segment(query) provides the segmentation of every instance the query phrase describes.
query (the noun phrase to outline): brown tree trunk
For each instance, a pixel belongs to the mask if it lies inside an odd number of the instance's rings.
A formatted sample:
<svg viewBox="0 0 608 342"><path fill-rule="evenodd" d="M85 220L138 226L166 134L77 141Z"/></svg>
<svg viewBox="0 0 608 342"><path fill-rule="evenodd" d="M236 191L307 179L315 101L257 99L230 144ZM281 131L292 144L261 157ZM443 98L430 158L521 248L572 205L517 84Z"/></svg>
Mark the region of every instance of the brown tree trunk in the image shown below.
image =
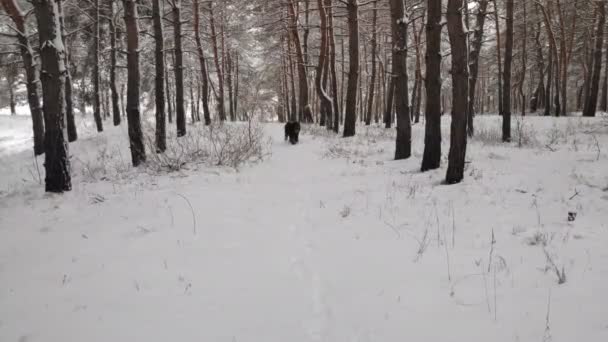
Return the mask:
<svg viewBox="0 0 608 342"><path fill-rule="evenodd" d="M44 140L45 158L45 191L59 193L71 190L71 181L68 145L65 139L67 132L64 124L65 110L65 79L66 75L65 52L61 37L60 14L57 2L53 0L37 0L33 2L39 35L41 68L41 80L43 96L43 108L46 131Z"/></svg>
<svg viewBox="0 0 608 342"><path fill-rule="evenodd" d="M441 23L442 13L442 0L429 0L427 6L427 15L428 19L426 29L426 78L425 127L424 150L421 171L425 171L439 168L441 159L441 58L441 35L442 27Z"/></svg>
<svg viewBox="0 0 608 342"><path fill-rule="evenodd" d="M184 87L184 73L182 42L182 30L181 7L181 0L174 0L172 8L172 18L174 30L174 47L175 63L174 67L175 89L176 100L175 101L176 122L177 128L177 136L181 137L186 135L186 129Z"/></svg>
<svg viewBox="0 0 608 342"><path fill-rule="evenodd" d="M497 0L493 0L494 8L494 15L496 31L497 49L496 47L497 57L497 64L498 72L497 76L498 82L498 107L499 115L503 115L504 110L503 97L502 62L502 57L501 52L502 48L501 41L499 14L498 4Z"/></svg>
<svg viewBox="0 0 608 342"><path fill-rule="evenodd" d="M40 107L40 101L37 87L38 79L34 62L33 51L32 47L28 39L29 31L25 23L25 15L20 8L16 0L1 0L0 2L14 23L16 29L20 32L17 36L21 56L25 72L26 80L26 85L28 104L30 109L32 120L34 143L34 152L36 156L44 153L44 123L42 110Z"/></svg>
<svg viewBox="0 0 608 342"><path fill-rule="evenodd" d="M133 166L137 167L146 160L145 148L143 138L140 115L140 104L139 91L140 87L139 44L139 31L137 6L135 0L123 0L124 14L124 18L126 30L127 62L128 77L127 86L127 105L126 105L129 139Z"/></svg>
<svg viewBox="0 0 608 342"><path fill-rule="evenodd" d="M294 64L292 56L291 43L291 33L286 36L288 37L287 41L288 61L290 73L290 83L292 91L291 104L291 117L288 119L293 122L301 120L299 114L298 116L296 96L295 75Z"/></svg>
<svg viewBox="0 0 608 342"><path fill-rule="evenodd" d="M392 35L392 52L393 74L395 81L397 128L395 158L397 160L410 158L411 154L411 121L409 113L407 61L407 24L405 17L403 0L390 0L391 29Z"/></svg>
<svg viewBox="0 0 608 342"><path fill-rule="evenodd" d="M94 92L93 97L94 101L93 108L93 112L97 130L99 132L103 132L103 125L101 113L100 67L101 60L100 59L100 28L101 24L100 13L100 0L95 0L95 14L94 21L95 19L94 27L93 56L94 60L93 71L93 78Z"/></svg>
<svg viewBox="0 0 608 342"><path fill-rule="evenodd" d="M526 115L526 97L524 91L525 76L527 71L527 12L526 1L522 2L523 16L523 36L521 40L522 45L521 58L521 76L519 81L519 85L518 89L521 100L521 115L524 116Z"/></svg>
<svg viewBox="0 0 608 342"><path fill-rule="evenodd" d="M377 15L378 11L377 6L377 1L373 1L372 18L372 28L371 51L371 77L369 87L369 91L367 101L367 110L365 120L365 124L369 126L371 123L373 112L373 107L375 92L376 75L377 45Z"/></svg>
<svg viewBox="0 0 608 342"><path fill-rule="evenodd" d="M111 5L111 17L109 21L110 25L110 36L111 52L110 60L111 58L110 77L110 86L112 107L113 123L115 127L121 124L121 118L118 97L119 99L116 82L117 56L117 51L116 42L117 38L116 25L114 21L115 13L115 0L112 0ZM158 99L159 95L157 91L156 96L158 106ZM161 77L161 89L163 83ZM162 30L161 33L161 43L162 41ZM164 105L163 106L163 117L164 115ZM155 30L155 35L158 34ZM164 97L162 102L164 103ZM158 76L158 69L157 71L156 70ZM158 63L156 65L158 68ZM157 119L158 121L158 114Z"/></svg>
<svg viewBox="0 0 608 342"><path fill-rule="evenodd" d="M597 10L597 28L595 40L594 61L589 94L587 98L583 116L592 117L596 115L600 76L601 75L603 43L604 41L605 13L605 3L601 1L596 2Z"/></svg>
<svg viewBox="0 0 608 342"><path fill-rule="evenodd" d="M504 68L503 81L504 79L502 94L503 92L502 134L502 140L505 142L511 142L511 110L512 106L511 101L511 74L513 51L513 18L514 0L506 0L506 27Z"/></svg>
<svg viewBox="0 0 608 342"><path fill-rule="evenodd" d="M331 124L332 128L335 133L339 133L339 127L340 123L339 118L340 108L339 110L338 95L338 90L336 70L336 49L334 29L333 20L333 11L332 4L331 0L325 0L325 4L327 8L329 32L328 33L330 56L329 64L331 76L331 95L333 99L333 123Z"/></svg>
<svg viewBox="0 0 608 342"><path fill-rule="evenodd" d="M608 111L608 48L606 48L606 55L604 67L604 74L601 94L600 109L601 111L606 112ZM605 45L608 45L608 43L605 43Z"/></svg>
<svg viewBox="0 0 608 342"><path fill-rule="evenodd" d="M346 137L354 136L356 132L356 123L357 115L356 111L357 99L357 89L359 73L359 34L358 11L358 0L348 0L347 6L347 10L349 38L349 69L344 122L343 136Z"/></svg>
<svg viewBox="0 0 608 342"><path fill-rule="evenodd" d="M156 152L158 153L163 152L167 149L166 140L166 131L165 98L165 70L164 47L163 26L161 14L162 13L161 4L161 0L153 0L153 8L152 12L155 44L155 83L156 127L155 138Z"/></svg>
<svg viewBox="0 0 608 342"><path fill-rule="evenodd" d="M448 0L447 15L447 23L452 54L452 114L450 145L450 149L448 159L448 168L446 176L446 184L453 184L461 182L464 177L464 172L467 142L467 137L466 128L467 124L468 94L468 80L469 76L467 56L467 38L462 26L462 15L460 10L463 6L463 0Z"/></svg>

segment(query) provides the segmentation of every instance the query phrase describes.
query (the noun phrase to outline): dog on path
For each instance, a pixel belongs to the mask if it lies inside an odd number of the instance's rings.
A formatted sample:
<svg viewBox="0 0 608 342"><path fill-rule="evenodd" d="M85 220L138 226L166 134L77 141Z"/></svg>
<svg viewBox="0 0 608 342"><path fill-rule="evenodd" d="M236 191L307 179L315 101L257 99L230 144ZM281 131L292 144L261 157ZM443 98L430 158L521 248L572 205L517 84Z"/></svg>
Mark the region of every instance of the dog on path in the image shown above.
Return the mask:
<svg viewBox="0 0 608 342"><path fill-rule="evenodd" d="M289 142L294 145L298 143L299 140L300 124L299 122L287 122L285 125L285 138L286 142L289 138Z"/></svg>

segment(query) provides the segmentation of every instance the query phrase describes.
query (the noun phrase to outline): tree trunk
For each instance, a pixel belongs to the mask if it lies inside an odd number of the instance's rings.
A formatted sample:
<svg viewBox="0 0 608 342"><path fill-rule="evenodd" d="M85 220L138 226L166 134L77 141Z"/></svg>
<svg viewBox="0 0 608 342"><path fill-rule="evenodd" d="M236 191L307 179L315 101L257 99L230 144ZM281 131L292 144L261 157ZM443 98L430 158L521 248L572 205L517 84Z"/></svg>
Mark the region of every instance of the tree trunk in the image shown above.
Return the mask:
<svg viewBox="0 0 608 342"><path fill-rule="evenodd" d="M139 31L137 6L135 0L123 0L124 12L124 18L126 30L127 62L128 77L127 86L127 115L129 139L133 166L137 167L146 160L145 148L143 138L140 115L140 88L139 43Z"/></svg>
<svg viewBox="0 0 608 342"><path fill-rule="evenodd" d="M513 18L514 0L506 0L506 27L504 69L503 79L504 81L502 94L503 92L502 137L503 142L511 142L511 136L511 74L513 51Z"/></svg>
<svg viewBox="0 0 608 342"><path fill-rule="evenodd" d="M496 38L497 42L496 44L498 75L497 73L498 84L497 89L498 87L498 109L499 115L503 115L503 110L504 112L503 105L504 107L503 100L503 86L502 73L503 73L502 69L501 40L499 15L499 11L498 7L497 0L493 0L494 4L494 17L495 21L496 33Z"/></svg>
<svg viewBox="0 0 608 342"><path fill-rule="evenodd" d="M332 105L332 100L328 95L323 84L327 82L322 82L328 65L326 62L327 52L329 46L327 34L327 17L323 0L317 0L319 12L321 27L320 25L321 41L320 52L318 60L317 70L315 80L316 89L321 103L321 120L325 121L328 117L327 126L331 129Z"/></svg>
<svg viewBox="0 0 608 342"><path fill-rule="evenodd" d="M181 137L186 135L186 129L184 87L184 75L183 71L184 67L183 62L182 37L181 1L182 0L174 0L172 8L172 16L174 31L174 47L175 63L174 67L175 89L176 100L175 101L175 105L177 132L177 137Z"/></svg>
<svg viewBox="0 0 608 342"><path fill-rule="evenodd" d="M217 103L219 117L221 121L225 121L226 119L224 100L224 91L223 70L220 63L219 54L214 16L212 0L208 3L208 7L210 15L210 26L212 38L212 42L214 54L214 59L218 81L218 90L219 94L217 95L218 105Z"/></svg>
<svg viewBox="0 0 608 342"><path fill-rule="evenodd" d="M602 89L601 94L600 109L604 112L608 112L608 48L606 48L606 60L604 66L604 73ZM605 45L608 45L608 43L605 43Z"/></svg>
<svg viewBox="0 0 608 342"><path fill-rule="evenodd" d="M358 0L348 0L347 7L348 26L349 36L349 69L347 90L346 99L346 107L345 111L343 136L346 137L354 136L356 132L356 122L357 116L356 112L357 98L357 89L359 73L359 34L358 11Z"/></svg>
<svg viewBox="0 0 608 342"><path fill-rule="evenodd" d="M205 125L210 125L211 122L209 106L209 99L207 95L209 92L209 78L205 60L204 51L202 47L201 39L200 34L200 13L199 0L193 0L193 7L194 21L193 23L194 27L195 39L197 49L199 64L201 70L202 92L203 115L204 117Z"/></svg>
<svg viewBox="0 0 608 342"><path fill-rule="evenodd" d="M290 0L287 5L289 13L290 29L293 43L295 47L299 84L299 97L298 120L303 120L310 123L313 121L311 108L309 103L308 84L306 66L299 37L294 0Z"/></svg>
<svg viewBox="0 0 608 342"><path fill-rule="evenodd" d="M447 15L447 23L452 54L452 66L451 70L452 78L452 117L451 128L450 147L448 161L448 168L446 176L446 184L453 184L461 182L464 177L464 172L467 142L467 135L466 128L467 124L468 94L468 80L469 76L467 56L467 38L462 25L462 15L460 10L463 6L463 0L448 0Z"/></svg>
<svg viewBox="0 0 608 342"><path fill-rule="evenodd" d="M371 51L371 76L367 101L367 110L365 120L365 124L369 126L371 123L373 112L373 107L375 91L376 75L377 34L377 14L378 10L376 1L373 2L372 17L372 28Z"/></svg>
<svg viewBox="0 0 608 342"><path fill-rule="evenodd" d="M117 49L116 45L117 35L116 24L114 21L115 13L115 0L110 3L111 8L110 31L111 56L110 57L111 61L110 74L110 86L112 107L113 123L115 127L121 124L121 118L119 104L119 97L117 89L116 80L117 58ZM157 91L156 96L158 106L158 99L159 95ZM159 32L155 31L155 35ZM162 30L161 33L161 38L162 36ZM162 37L161 42L162 44ZM158 69L157 74L158 76ZM163 102L164 104L164 97ZM164 112L164 105L163 110ZM158 114L157 119L158 121Z"/></svg>
<svg viewBox="0 0 608 342"><path fill-rule="evenodd" d="M403 0L390 0L391 29L392 35L392 52L393 74L395 81L396 105L397 127L395 159L397 160L410 158L411 154L411 121L409 113L407 60L407 18L405 17Z"/></svg>
<svg viewBox="0 0 608 342"><path fill-rule="evenodd" d="M442 0L428 0L427 13L428 19L426 29L426 79L425 126L424 151L421 169L422 172L439 168L441 159L441 58L441 35L442 27L441 23L442 13Z"/></svg>
<svg viewBox="0 0 608 342"><path fill-rule="evenodd" d="M488 0L483 0L479 2L478 11L476 17L476 21L472 47L469 58L470 71L469 88L469 101L467 113L467 133L471 138L474 134L474 120L475 110L474 106L476 97L476 90L479 66L479 58L483 42L485 21L487 13Z"/></svg>
<svg viewBox="0 0 608 342"><path fill-rule="evenodd" d="M165 98L165 71L164 48L163 25L161 14L162 13L161 4L161 0L153 0L153 7L152 11L155 47L155 99L156 113L155 111L156 125L155 138L156 152L159 153L166 151L166 131Z"/></svg>
<svg viewBox="0 0 608 342"><path fill-rule="evenodd" d="M594 60L593 71L591 78L591 82L590 89L583 114L583 116L592 117L596 115L599 86L599 82L601 73L602 61L602 56L604 37L605 15L605 3L601 1L596 2L597 8L597 28L595 40Z"/></svg>
<svg viewBox="0 0 608 342"><path fill-rule="evenodd" d="M73 93L72 79L69 66L69 55L66 48L64 56L64 61L66 69L65 92L65 96L67 132L68 142L72 142L76 141L78 137L73 109L73 103L72 99ZM64 43L64 49L67 44L67 37L65 27L63 10L62 5L62 1L57 1L58 8L60 17L60 26L63 45Z"/></svg>
<svg viewBox="0 0 608 342"><path fill-rule="evenodd" d="M519 82L519 92L521 99L521 115L524 116L526 115L526 97L523 89L525 81L525 77L527 70L527 16L527 9L525 1L522 2L523 16L523 37L521 40L522 45L521 58L521 76Z"/></svg>
<svg viewBox="0 0 608 342"><path fill-rule="evenodd" d="M103 124L101 115L100 72L100 62L101 64L100 55L100 28L101 24L100 17L100 0L95 0L95 16L93 44L93 56L94 60L93 71L93 78L94 92L93 97L94 101L93 108L96 127L98 132L103 132Z"/></svg>
<svg viewBox="0 0 608 342"><path fill-rule="evenodd" d="M328 36L329 40L330 58L329 64L330 68L331 78L331 95L333 99L333 121L332 128L335 133L339 133L339 127L340 123L339 118L340 108L339 110L338 95L338 90L336 70L336 48L334 31L333 18L333 11L332 4L331 0L325 0L325 4L328 10L328 21L329 29Z"/></svg>
<svg viewBox="0 0 608 342"><path fill-rule="evenodd" d="M392 122L394 103L395 84L395 80L393 76L395 70L393 69L390 76L389 85L387 90L388 94L387 95L386 108L384 116L384 122L387 129L392 127Z"/></svg>
<svg viewBox="0 0 608 342"><path fill-rule="evenodd" d="M59 193L71 190L71 181L68 145L65 139L67 132L64 124L65 110L65 79L66 75L65 52L61 37L60 20L60 14L57 2L53 0L37 0L33 2L39 35L41 68L41 80L43 96L43 108L46 131L44 139L45 159L45 191Z"/></svg>

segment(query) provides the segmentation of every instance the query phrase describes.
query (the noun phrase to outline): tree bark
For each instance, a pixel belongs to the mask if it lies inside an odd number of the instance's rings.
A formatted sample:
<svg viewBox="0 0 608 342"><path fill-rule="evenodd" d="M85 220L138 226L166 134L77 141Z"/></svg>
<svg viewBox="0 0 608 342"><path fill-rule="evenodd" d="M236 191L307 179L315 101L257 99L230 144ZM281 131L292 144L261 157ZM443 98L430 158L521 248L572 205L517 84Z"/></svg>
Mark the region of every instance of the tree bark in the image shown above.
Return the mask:
<svg viewBox="0 0 608 342"><path fill-rule="evenodd" d="M64 56L65 60L64 61L66 68L65 93L66 109L66 114L67 132L68 142L72 142L76 141L78 137L74 114L73 109L73 90L72 79L69 66L69 54L66 48ZM62 40L65 48L67 44L67 37L65 27L62 3L65 0L57 0L57 2L60 18L60 25Z"/></svg>
<svg viewBox="0 0 608 342"><path fill-rule="evenodd" d="M506 22L505 53L503 75L503 80L504 80L502 93L503 97L502 128L502 138L503 142L511 142L511 112L512 108L511 99L511 75L513 51L513 20L514 0L506 0Z"/></svg>
<svg viewBox="0 0 608 342"><path fill-rule="evenodd" d="M422 172L439 168L441 159L441 60L441 33L442 29L441 20L442 16L441 11L442 0L429 0L427 6L427 14L428 18L426 28L426 54L425 58L426 66L426 81L425 124L425 141L423 157L421 169Z"/></svg>
<svg viewBox="0 0 608 342"><path fill-rule="evenodd" d="M409 113L407 60L407 18L405 17L403 0L390 0L391 31L392 35L392 52L393 76L395 84L396 104L397 128L395 158L397 160L410 158L411 154L411 121Z"/></svg>
<svg viewBox="0 0 608 342"><path fill-rule="evenodd" d="M163 26L162 17L161 0L153 0L153 6L152 13L154 34L155 46L155 104L156 108L155 117L156 121L155 138L156 152L160 153L165 151L167 147L166 142L166 131L165 98L165 68L164 45Z"/></svg>
<svg viewBox="0 0 608 342"><path fill-rule="evenodd" d="M110 36L111 52L110 60L111 58L110 77L110 85L112 109L113 121L114 126L120 125L121 121L121 117L119 103L119 97L117 89L116 80L117 58L117 48L116 44L117 36L115 18L116 11L115 10L115 0L112 0L111 5L111 17L109 21L110 25ZM158 91L155 96L158 98ZM164 95L163 97L163 104L164 102ZM154 34L157 34L156 30ZM161 32L161 38L162 36L162 30ZM157 74L158 76L158 69ZM158 99L157 104L158 106ZM163 110L164 112L164 105Z"/></svg>
<svg viewBox="0 0 608 342"><path fill-rule="evenodd" d="M349 68L346 101L346 107L345 111L343 135L345 137L355 136L356 131L356 123L357 115L356 111L357 99L357 89L359 74L359 34L358 11L358 0L348 0L347 7L348 26L349 38Z"/></svg>
<svg viewBox="0 0 608 342"><path fill-rule="evenodd" d="M469 63L470 67L469 92L469 101L467 115L467 133L471 138L474 134L474 122L475 110L474 106L476 97L476 90L479 68L479 58L483 42L485 21L487 13L488 0L483 0L479 2L479 6L476 18L475 30L474 33L472 47L469 57L470 61Z"/></svg>
<svg viewBox="0 0 608 342"><path fill-rule="evenodd" d="M65 114L65 80L66 76L65 53L63 42L61 37L60 20L60 14L57 2L53 0L33 0L39 35L41 67L41 80L43 96L43 108L46 131L44 140L45 158L45 191L59 193L71 190L71 183L70 166L68 145L65 139L67 132L64 122Z"/></svg>
<svg viewBox="0 0 608 342"><path fill-rule="evenodd" d="M467 40L466 33L463 29L461 9L463 6L463 0L448 0L447 15L447 23L452 54L452 65L451 69L452 79L452 120L451 125L450 148L448 159L448 168L446 176L446 184L453 184L461 182L464 177L464 172L467 142L467 137L466 128L467 124L468 94L468 80L469 76L467 56Z"/></svg>
<svg viewBox="0 0 608 342"><path fill-rule="evenodd" d="M367 101L367 108L365 120L365 123L368 127L371 123L373 112L373 107L375 91L376 76L377 44L377 16L378 12L377 5L377 1L373 1L372 18L372 28L371 51L371 76Z"/></svg>
<svg viewBox="0 0 608 342"><path fill-rule="evenodd" d="M177 136L181 137L186 135L186 129L184 87L184 75L183 71L184 67L183 62L182 37L181 1L182 0L174 0L172 8L172 16L174 31L174 47L175 63L174 67L175 89L176 100L175 101L175 105L177 132Z"/></svg>
<svg viewBox="0 0 608 342"><path fill-rule="evenodd" d="M332 128L335 133L339 133L339 127L340 123L339 118L340 108L339 110L338 95L338 90L336 70L336 49L334 29L333 20L333 10L331 0L325 0L325 4L327 8L329 32L328 32L330 55L330 59L329 63L331 76L331 95L333 99L333 121Z"/></svg>
<svg viewBox="0 0 608 342"><path fill-rule="evenodd" d="M218 105L217 103L219 117L221 121L225 121L226 117L224 99L224 81L223 70L220 61L219 56L219 52L217 40L216 29L213 8L213 4L211 0L208 4L208 7L210 15L210 26L212 38L212 42L214 54L214 59L218 81L218 96L217 94Z"/></svg>
<svg viewBox="0 0 608 342"><path fill-rule="evenodd" d="M307 77L306 66L299 37L294 0L290 0L287 6L289 12L290 30L293 44L295 47L299 84L299 97L298 120L303 120L310 123L313 121L312 113L309 101L309 90Z"/></svg>
<svg viewBox="0 0 608 342"><path fill-rule="evenodd" d="M327 69L328 64L326 63L327 51L329 46L327 34L327 17L323 0L317 0L320 19L321 43L315 80L316 89L321 103L321 119L323 120L329 118L327 121L327 125L331 128L332 106L332 99L329 97L323 84L324 73Z"/></svg>
<svg viewBox="0 0 608 342"><path fill-rule="evenodd" d="M100 0L95 0L94 32L93 51L94 64L93 67L93 80L94 92L93 96L94 102L93 106L94 118L98 132L103 132L103 125L101 113L100 67L101 60L100 59L100 28L101 24L100 15Z"/></svg>
<svg viewBox="0 0 608 342"><path fill-rule="evenodd" d="M209 78L205 60L204 49L203 51L202 44L200 34L200 13L199 0L193 0L193 7L194 19L193 23L194 27L195 39L197 49L199 64L201 70L202 92L203 115L204 117L205 125L210 125L211 122L209 106L209 99L207 95L209 92Z"/></svg>
<svg viewBox="0 0 608 342"><path fill-rule="evenodd" d="M137 6L135 0L123 0L124 14L124 18L126 29L127 63L128 76L127 87L127 115L129 139L133 166L137 167L146 160L145 148L143 138L140 115L140 100L139 96L140 80L139 51L139 31Z"/></svg>
<svg viewBox="0 0 608 342"><path fill-rule="evenodd" d="M605 5L604 1L596 1L597 11L597 28L595 40L594 61L590 89L583 114L583 116L592 117L596 115L599 86L599 82L601 73L603 44L604 40L605 12Z"/></svg>

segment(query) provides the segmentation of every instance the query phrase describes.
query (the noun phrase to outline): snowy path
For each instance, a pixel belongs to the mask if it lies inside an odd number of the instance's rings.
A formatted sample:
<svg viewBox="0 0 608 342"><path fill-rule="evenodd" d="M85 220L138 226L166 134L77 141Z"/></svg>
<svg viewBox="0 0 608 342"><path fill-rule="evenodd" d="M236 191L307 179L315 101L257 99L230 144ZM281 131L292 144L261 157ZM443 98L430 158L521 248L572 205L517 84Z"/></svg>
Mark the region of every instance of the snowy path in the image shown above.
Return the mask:
<svg viewBox="0 0 608 342"><path fill-rule="evenodd" d="M574 248L574 255L584 255L569 265L570 287L558 288L551 274L538 269L545 265L542 250L529 248L516 233L511 221L536 220L538 210L530 208L530 202L511 199L523 195L513 192L489 201L490 188L483 184L460 187L433 187L444 172L415 173L419 159L391 163L385 154L376 160L324 159L325 139L304 136L299 146L284 144L280 125L269 125L268 132L274 138L272 158L262 164L231 174L217 175L212 172L194 172L188 177L166 176L149 183L147 177L138 184L123 185L106 182L78 185L71 194L41 198L39 194L0 202L0 341L259 341L541 341L546 332L547 295L552 287L551 333L555 340L567 341L585 331L589 342L608 339L608 304L605 292L608 276L607 232L605 223L584 234L586 247ZM491 228L497 229L497 257L507 261L493 273L486 273ZM450 208L459 199L469 211L457 204L458 233L453 232ZM514 218L488 222L488 218L506 216L503 206L519 212ZM597 218L605 201L585 210ZM428 246L414 262L426 233ZM188 202L194 207L195 225ZM543 216L554 208L542 208ZM473 215L471 210L481 210L482 215Z"/></svg>

